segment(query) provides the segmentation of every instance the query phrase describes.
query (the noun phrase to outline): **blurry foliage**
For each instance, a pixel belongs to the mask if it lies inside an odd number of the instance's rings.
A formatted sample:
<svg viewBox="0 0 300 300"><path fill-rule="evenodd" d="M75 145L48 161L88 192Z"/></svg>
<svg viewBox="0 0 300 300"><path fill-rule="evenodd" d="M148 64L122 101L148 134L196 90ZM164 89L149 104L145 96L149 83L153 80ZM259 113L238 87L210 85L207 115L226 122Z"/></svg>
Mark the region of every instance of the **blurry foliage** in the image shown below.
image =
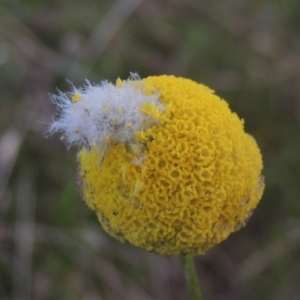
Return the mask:
<svg viewBox="0 0 300 300"><path fill-rule="evenodd" d="M29 1L1 0L0 5L0 225L0 299L186 299L186 290L178 257L163 258L115 241L103 232L94 215L79 198L75 188L76 174L76 149L66 150L57 136L45 138L44 134L55 110L48 98L48 93L68 89L70 85L66 78L78 86L87 78L94 82L105 79L127 78L130 71L137 71L142 77L163 73L187 77L208 85L228 101L232 109L245 119L247 131L255 137L261 147L265 163L266 188L264 196L247 227L234 234L227 240L196 260L200 281L207 299L248 299L275 300L300 298L300 200L300 137L299 133L300 107L300 9L298 1L237 1L159 0L79 1L63 0L57 1L33 0Z"/></svg>

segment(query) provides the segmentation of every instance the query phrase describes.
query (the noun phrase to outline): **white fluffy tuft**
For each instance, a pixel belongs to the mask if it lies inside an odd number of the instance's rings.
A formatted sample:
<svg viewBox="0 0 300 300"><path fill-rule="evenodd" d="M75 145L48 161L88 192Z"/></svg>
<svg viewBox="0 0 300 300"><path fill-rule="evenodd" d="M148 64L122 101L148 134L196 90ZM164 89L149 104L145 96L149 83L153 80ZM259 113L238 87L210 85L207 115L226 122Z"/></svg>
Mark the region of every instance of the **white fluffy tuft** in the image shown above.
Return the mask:
<svg viewBox="0 0 300 300"><path fill-rule="evenodd" d="M63 140L65 140L68 146L75 145L83 146L88 150L92 147L99 145L105 147L107 143L114 142L133 142L135 133L140 130L158 123L153 118L141 112L142 105L146 102L155 106L160 110L164 110L164 106L159 102L159 94L147 95L142 92L143 82L136 74L132 74L128 81L123 81L119 87L105 81L97 85L92 85L87 81L85 87L78 89L74 88L71 93L60 93L51 97L52 100L59 110L59 116L50 126L48 130L50 134L61 131ZM76 96L79 99L72 98Z"/></svg>

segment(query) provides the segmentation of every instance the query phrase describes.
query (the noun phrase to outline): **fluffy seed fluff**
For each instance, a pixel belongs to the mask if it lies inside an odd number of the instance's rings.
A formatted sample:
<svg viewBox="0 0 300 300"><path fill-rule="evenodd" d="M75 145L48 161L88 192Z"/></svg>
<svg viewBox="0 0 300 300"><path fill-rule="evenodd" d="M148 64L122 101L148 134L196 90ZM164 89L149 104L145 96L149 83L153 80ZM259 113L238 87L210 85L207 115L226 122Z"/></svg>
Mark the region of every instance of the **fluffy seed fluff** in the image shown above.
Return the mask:
<svg viewBox="0 0 300 300"><path fill-rule="evenodd" d="M164 106L159 102L159 93L146 94L143 90L143 84L137 74L132 74L128 81L117 80L117 85L104 81L97 85L93 85L87 81L85 86L78 89L74 87L71 93L60 93L50 97L59 110L59 117L53 121L48 130L49 134L60 132L62 133L62 138L69 147L73 145L84 146L87 151L92 147L105 146L110 143L132 143L136 132L149 127L157 122L157 119L151 115L143 112L143 106L149 106L158 114L164 110Z"/></svg>

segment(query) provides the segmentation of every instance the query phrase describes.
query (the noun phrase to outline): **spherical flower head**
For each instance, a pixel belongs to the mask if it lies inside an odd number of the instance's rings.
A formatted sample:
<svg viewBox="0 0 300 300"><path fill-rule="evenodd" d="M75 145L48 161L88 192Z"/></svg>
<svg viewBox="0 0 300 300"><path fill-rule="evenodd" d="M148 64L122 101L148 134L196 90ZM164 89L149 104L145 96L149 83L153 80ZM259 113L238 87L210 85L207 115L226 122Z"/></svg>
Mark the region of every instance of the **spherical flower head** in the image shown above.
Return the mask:
<svg viewBox="0 0 300 300"><path fill-rule="evenodd" d="M214 245L227 238L229 234L244 226L261 198L264 187L264 181L261 175L262 163L260 151L254 139L244 131L243 122L236 114L231 112L226 102L215 95L213 91L207 87L187 79L164 75L140 79L136 76L126 81L117 80L116 86L106 82L97 87L89 85L80 90L73 90L71 95L60 96L61 117L52 124L51 131L61 131L69 144L79 144L83 146L78 155L79 164L78 185L83 198L88 206L95 211L105 231L120 241L127 241L137 246L162 255L181 254L202 254Z"/></svg>

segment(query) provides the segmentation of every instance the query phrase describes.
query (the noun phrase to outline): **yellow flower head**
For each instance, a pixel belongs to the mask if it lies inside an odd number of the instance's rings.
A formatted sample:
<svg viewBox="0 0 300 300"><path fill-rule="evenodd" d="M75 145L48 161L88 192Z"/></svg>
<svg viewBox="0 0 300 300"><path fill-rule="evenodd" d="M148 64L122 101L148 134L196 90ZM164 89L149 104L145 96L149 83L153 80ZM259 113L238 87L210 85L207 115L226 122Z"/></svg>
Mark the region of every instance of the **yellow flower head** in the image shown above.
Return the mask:
<svg viewBox="0 0 300 300"><path fill-rule="evenodd" d="M97 86L90 85L67 96L59 95L62 117L53 123L50 130L64 132L64 137L69 144L79 144L83 146L78 155L79 165L79 187L84 200L91 209L95 211L105 231L120 241L128 241L132 244L162 255L181 254L201 254L214 245L227 238L229 234L244 226L261 198L264 187L264 181L261 175L262 161L260 152L254 139L244 131L243 122L236 114L231 112L226 102L215 95L213 91L207 87L187 79L170 76L155 76L142 79L135 76L126 81L117 80L116 86L108 83Z"/></svg>

